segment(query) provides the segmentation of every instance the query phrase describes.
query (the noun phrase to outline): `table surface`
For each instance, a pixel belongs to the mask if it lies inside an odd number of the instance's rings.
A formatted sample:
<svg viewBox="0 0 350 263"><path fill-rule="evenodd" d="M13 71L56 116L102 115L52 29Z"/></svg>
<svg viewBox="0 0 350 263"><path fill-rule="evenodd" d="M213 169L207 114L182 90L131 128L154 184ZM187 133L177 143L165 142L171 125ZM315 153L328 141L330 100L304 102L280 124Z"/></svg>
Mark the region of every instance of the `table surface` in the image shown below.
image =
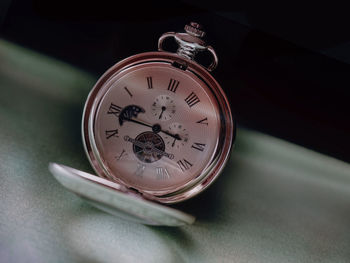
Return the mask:
<svg viewBox="0 0 350 263"><path fill-rule="evenodd" d="M193 225L179 228L153 227L133 223L111 216L92 207L62 187L47 170L50 161L62 163L85 171L92 172L83 150L80 134L81 115L85 98L96 79L88 74L61 62L22 48L0 39L0 256L1 262L137 262L141 257L144 262L350 262L350 165L343 162L278 139L250 130L239 128L235 148L224 172L210 188L200 195L175 207L196 216L198 221Z"/></svg>

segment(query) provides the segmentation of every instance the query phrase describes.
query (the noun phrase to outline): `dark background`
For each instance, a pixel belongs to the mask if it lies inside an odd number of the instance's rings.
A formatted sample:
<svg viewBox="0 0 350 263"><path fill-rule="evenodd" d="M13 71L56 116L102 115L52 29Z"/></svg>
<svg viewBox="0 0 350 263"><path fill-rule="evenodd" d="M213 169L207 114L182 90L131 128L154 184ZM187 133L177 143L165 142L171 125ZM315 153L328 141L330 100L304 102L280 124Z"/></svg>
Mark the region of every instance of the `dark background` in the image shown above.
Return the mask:
<svg viewBox="0 0 350 263"><path fill-rule="evenodd" d="M219 65L214 75L228 95L231 102L232 110L239 125L258 130L332 156L350 162L349 88L350 84L350 18L346 6L298 3L294 1L283 1L279 3L253 0L229 2L220 0L210 2L194 1L81 1L55 0L51 1L33 0L5 0L0 3L0 37L64 61L91 73L97 77L119 60L137 53L156 50L158 38L164 32L181 30L186 22L197 21L203 25L207 33L207 40L217 51L219 58Z"/></svg>

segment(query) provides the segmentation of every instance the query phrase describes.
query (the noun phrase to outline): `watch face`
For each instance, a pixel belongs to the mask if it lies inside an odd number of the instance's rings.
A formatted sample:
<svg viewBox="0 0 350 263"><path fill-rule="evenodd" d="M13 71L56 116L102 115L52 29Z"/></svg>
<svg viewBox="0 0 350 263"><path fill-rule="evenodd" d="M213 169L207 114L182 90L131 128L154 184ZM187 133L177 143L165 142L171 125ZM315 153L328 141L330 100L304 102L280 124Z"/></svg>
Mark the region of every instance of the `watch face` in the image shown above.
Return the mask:
<svg viewBox="0 0 350 263"><path fill-rule="evenodd" d="M165 194L177 191L201 179L212 164L217 156L222 127L221 110L216 98L208 86L194 74L175 67L168 63L152 62L133 66L119 71L112 75L102 83L98 94L95 98L92 109L89 113L89 140L96 160L106 176L118 182L142 192L157 194Z"/></svg>

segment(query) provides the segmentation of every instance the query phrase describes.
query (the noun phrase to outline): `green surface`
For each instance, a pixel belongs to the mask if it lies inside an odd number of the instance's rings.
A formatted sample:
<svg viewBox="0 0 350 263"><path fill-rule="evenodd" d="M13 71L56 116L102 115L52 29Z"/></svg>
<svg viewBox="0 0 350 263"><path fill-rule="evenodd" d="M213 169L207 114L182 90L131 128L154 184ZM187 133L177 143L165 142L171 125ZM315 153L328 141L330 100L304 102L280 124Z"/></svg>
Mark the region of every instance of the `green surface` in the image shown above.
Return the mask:
<svg viewBox="0 0 350 263"><path fill-rule="evenodd" d="M21 48L0 39L0 253L0 262L194 262L350 262L350 165L266 135L243 129L238 129L236 147L224 172L212 186L199 196L176 207L196 216L197 220L194 225L179 228L151 227L129 222L99 211L62 187L48 171L48 163L52 161L65 164L88 172L92 172L83 150L80 135L80 123L84 100L97 79L65 64Z"/></svg>

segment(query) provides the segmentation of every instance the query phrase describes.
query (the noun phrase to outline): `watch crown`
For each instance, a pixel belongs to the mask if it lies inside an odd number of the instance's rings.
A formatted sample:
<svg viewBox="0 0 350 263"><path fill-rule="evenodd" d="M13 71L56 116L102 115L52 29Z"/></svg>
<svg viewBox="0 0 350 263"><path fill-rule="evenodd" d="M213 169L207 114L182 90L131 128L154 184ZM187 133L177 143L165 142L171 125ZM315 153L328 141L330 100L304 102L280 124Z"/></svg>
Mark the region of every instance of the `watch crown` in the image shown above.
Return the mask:
<svg viewBox="0 0 350 263"><path fill-rule="evenodd" d="M205 32L203 30L202 26L199 24L195 22L191 22L190 24L186 25L184 29L185 29L186 33L188 33L190 35L201 38L205 36Z"/></svg>
<svg viewBox="0 0 350 263"><path fill-rule="evenodd" d="M164 51L163 47L163 43L165 39L170 38L174 38L178 46L176 53L180 56L190 60L194 60L196 55L198 52L207 51L212 55L213 60L211 64L206 67L209 72L215 69L218 63L218 59L215 50L202 39L206 34L202 27L199 23L191 22L184 27L185 32L169 32L165 33L159 38L158 43L158 51Z"/></svg>

